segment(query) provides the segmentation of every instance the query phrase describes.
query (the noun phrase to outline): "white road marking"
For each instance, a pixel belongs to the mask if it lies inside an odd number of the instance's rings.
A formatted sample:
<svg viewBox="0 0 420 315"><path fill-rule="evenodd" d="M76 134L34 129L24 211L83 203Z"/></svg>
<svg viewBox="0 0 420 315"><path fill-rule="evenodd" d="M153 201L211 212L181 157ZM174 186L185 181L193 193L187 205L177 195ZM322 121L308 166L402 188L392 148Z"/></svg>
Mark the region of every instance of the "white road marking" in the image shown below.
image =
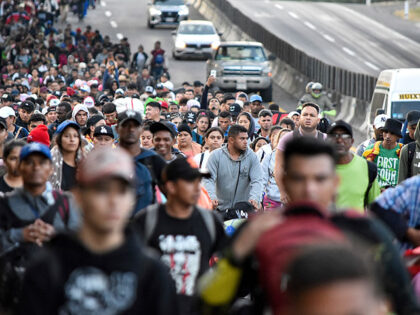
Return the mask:
<svg viewBox="0 0 420 315"><path fill-rule="evenodd" d="M113 28L117 28L118 26L116 22L112 20L111 19L110 23Z"/></svg>
<svg viewBox="0 0 420 315"><path fill-rule="evenodd" d="M342 47L342 50L348 54L352 56L355 56L355 52L354 52L348 48L346 47Z"/></svg>
<svg viewBox="0 0 420 315"><path fill-rule="evenodd" d="M106 2L102 0L101 3L102 6L105 7L106 7Z"/></svg>
<svg viewBox="0 0 420 315"><path fill-rule="evenodd" d="M109 17L113 16L112 15L111 11L107 10L106 12L105 10L105 16Z"/></svg>
<svg viewBox="0 0 420 315"><path fill-rule="evenodd" d="M288 12L288 13L291 17L295 19L299 19L299 16L293 12L291 11Z"/></svg>
<svg viewBox="0 0 420 315"><path fill-rule="evenodd" d="M254 15L257 18L266 18L271 17L271 15L267 13L263 12L255 12Z"/></svg>
<svg viewBox="0 0 420 315"><path fill-rule="evenodd" d="M285 8L282 6L283 5L277 4L274 6L280 10L283 10Z"/></svg>
<svg viewBox="0 0 420 315"><path fill-rule="evenodd" d="M378 67L375 65L367 61L363 62L365 63L365 65L373 69L374 70L378 71L380 70L379 67Z"/></svg>
<svg viewBox="0 0 420 315"><path fill-rule="evenodd" d="M123 34L119 33L118 34L117 32L116 37L120 40L124 38Z"/></svg>
<svg viewBox="0 0 420 315"><path fill-rule="evenodd" d="M331 42L335 42L335 39L329 35L327 34L323 34L323 37L327 40Z"/></svg>
<svg viewBox="0 0 420 315"><path fill-rule="evenodd" d="M316 30L316 27L312 24L310 22L306 21L305 23L304 21L304 25L313 30Z"/></svg>

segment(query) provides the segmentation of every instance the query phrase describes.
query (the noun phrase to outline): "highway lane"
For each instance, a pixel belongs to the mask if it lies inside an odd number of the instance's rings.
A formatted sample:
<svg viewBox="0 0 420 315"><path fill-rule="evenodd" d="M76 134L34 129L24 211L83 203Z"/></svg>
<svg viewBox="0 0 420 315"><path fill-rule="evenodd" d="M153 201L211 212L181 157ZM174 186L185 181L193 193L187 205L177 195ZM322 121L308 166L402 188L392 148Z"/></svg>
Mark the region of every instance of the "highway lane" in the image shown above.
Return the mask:
<svg viewBox="0 0 420 315"><path fill-rule="evenodd" d="M378 75L380 71L387 68L416 67L420 66L420 61L418 57L420 52L420 45L411 39L346 6L332 3L322 3L279 1L229 0L233 5L278 36L297 48L312 56L329 64L335 65L352 71L374 75Z"/></svg>
<svg viewBox="0 0 420 315"><path fill-rule="evenodd" d="M171 57L172 41L171 28L163 28L147 29L147 0L102 0L95 10L89 10L86 19L80 23L71 14L68 20L75 27L84 27L89 24L95 29L99 29L104 34L108 34L115 41L120 38L127 37L131 45L131 50L133 54L137 49L138 45L142 44L148 54L152 50L154 42L160 40L166 52L166 60L171 76L171 80L177 88L181 86L182 82L187 81L191 83L195 80L206 81L206 65L204 60L176 60ZM274 101L280 104L286 110L293 110L296 106L298 100L286 92L286 91L275 85L273 91ZM202 16L190 5L190 19L202 19Z"/></svg>

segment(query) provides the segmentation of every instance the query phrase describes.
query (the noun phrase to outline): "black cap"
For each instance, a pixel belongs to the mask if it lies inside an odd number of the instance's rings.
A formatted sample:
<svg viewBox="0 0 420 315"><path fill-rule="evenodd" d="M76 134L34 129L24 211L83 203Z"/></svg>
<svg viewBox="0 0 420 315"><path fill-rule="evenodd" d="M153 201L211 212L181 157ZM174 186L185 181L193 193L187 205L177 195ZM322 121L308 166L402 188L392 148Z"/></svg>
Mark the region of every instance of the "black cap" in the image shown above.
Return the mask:
<svg viewBox="0 0 420 315"><path fill-rule="evenodd" d="M178 127L178 133L179 133L183 131L188 132L192 137L192 132L190 128L187 124L180 124Z"/></svg>
<svg viewBox="0 0 420 315"><path fill-rule="evenodd" d="M192 160L185 158L177 158L166 166L163 172L163 177L164 181L175 181L179 179L183 179L189 181L194 180L198 178L205 177L209 177L211 176L209 172L201 170L198 168L191 165L197 165Z"/></svg>
<svg viewBox="0 0 420 315"><path fill-rule="evenodd" d="M194 81L193 86L195 87L199 87L203 86L203 83L197 80L198 81Z"/></svg>
<svg viewBox="0 0 420 315"><path fill-rule="evenodd" d="M189 111L185 113L185 118L188 123L193 124L196 122L197 118L197 114L195 112Z"/></svg>
<svg viewBox="0 0 420 315"><path fill-rule="evenodd" d="M420 119L420 111L415 110L411 110L413 111L408 112L406 118L407 124L410 125L417 125L417 124Z"/></svg>
<svg viewBox="0 0 420 315"><path fill-rule="evenodd" d="M112 129L111 127L106 125L102 125L95 128L94 133L94 137L104 135L109 136L113 138L114 138L114 134Z"/></svg>
<svg viewBox="0 0 420 315"><path fill-rule="evenodd" d="M150 126L150 130L153 135L159 131L169 131L173 137L174 139L177 135L177 131L174 125L174 124L167 122L155 122Z"/></svg>
<svg viewBox="0 0 420 315"><path fill-rule="evenodd" d="M34 111L35 109L35 104L30 101L26 101L22 102L19 106L19 108L23 109L30 113Z"/></svg>
<svg viewBox="0 0 420 315"><path fill-rule="evenodd" d="M345 129L348 133L349 134L353 137L353 133L351 125L346 122L342 120L339 120L331 124L329 128L327 133L329 134L333 134L332 133L335 129L340 128Z"/></svg>
<svg viewBox="0 0 420 315"><path fill-rule="evenodd" d="M0 128L3 128L7 130L7 124L5 119L4 118L0 118Z"/></svg>
<svg viewBox="0 0 420 315"><path fill-rule="evenodd" d="M132 110L128 110L118 114L118 124L121 125L127 121L132 120L136 121L140 126L142 123L142 118L140 113Z"/></svg>
<svg viewBox="0 0 420 315"><path fill-rule="evenodd" d="M384 133L385 132L389 132L400 137L401 139L402 135L401 131L402 127L402 123L399 120L390 118L386 120L385 125L383 128Z"/></svg>
<svg viewBox="0 0 420 315"><path fill-rule="evenodd" d="M229 108L229 112L234 116L238 116L242 109L240 105L236 103L232 103L234 104L231 104Z"/></svg>

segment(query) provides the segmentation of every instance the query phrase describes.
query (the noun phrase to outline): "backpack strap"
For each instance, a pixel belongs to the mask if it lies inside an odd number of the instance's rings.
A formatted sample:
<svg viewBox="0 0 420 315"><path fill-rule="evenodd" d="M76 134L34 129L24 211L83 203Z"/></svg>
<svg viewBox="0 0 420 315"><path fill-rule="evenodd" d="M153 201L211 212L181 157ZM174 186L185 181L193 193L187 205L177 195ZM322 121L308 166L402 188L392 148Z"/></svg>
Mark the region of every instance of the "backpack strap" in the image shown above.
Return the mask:
<svg viewBox="0 0 420 315"><path fill-rule="evenodd" d="M23 127L19 127L14 137L14 139L17 139Z"/></svg>
<svg viewBox="0 0 420 315"><path fill-rule="evenodd" d="M213 216L212 211L207 210L199 207L196 207L203 220L210 235L212 246L216 240L216 228L215 221Z"/></svg>
<svg viewBox="0 0 420 315"><path fill-rule="evenodd" d="M67 227L69 219L69 202L68 197L63 194L63 193L53 190L52 192L55 202L58 207L58 210L59 214L65 225Z"/></svg>
<svg viewBox="0 0 420 315"><path fill-rule="evenodd" d="M407 166L408 164L407 178L409 178L413 176L412 169L412 165L416 149L416 143L415 141L408 144L407 143L408 155Z"/></svg>
<svg viewBox="0 0 420 315"><path fill-rule="evenodd" d="M158 217L159 204L153 204L149 206L143 211L146 211L146 215L144 231L144 238L146 242L147 243L151 237L153 232L154 232L156 225L157 225Z"/></svg>
<svg viewBox="0 0 420 315"><path fill-rule="evenodd" d="M368 186L365 193L364 200L364 206L366 207L368 204L368 196L373 183L377 176L377 165L374 163L370 161L365 161L367 162L368 170L368 177L369 181Z"/></svg>
<svg viewBox="0 0 420 315"><path fill-rule="evenodd" d="M317 131L317 139L320 140L324 141L324 136L323 135L325 134L321 133L323 132Z"/></svg>
<svg viewBox="0 0 420 315"><path fill-rule="evenodd" d="M200 159L199 166L200 170L202 168L202 164L204 159L204 156L205 152L201 153Z"/></svg>
<svg viewBox="0 0 420 315"><path fill-rule="evenodd" d="M299 137L300 135L299 131L297 130L300 128L295 128L293 131L293 138Z"/></svg>

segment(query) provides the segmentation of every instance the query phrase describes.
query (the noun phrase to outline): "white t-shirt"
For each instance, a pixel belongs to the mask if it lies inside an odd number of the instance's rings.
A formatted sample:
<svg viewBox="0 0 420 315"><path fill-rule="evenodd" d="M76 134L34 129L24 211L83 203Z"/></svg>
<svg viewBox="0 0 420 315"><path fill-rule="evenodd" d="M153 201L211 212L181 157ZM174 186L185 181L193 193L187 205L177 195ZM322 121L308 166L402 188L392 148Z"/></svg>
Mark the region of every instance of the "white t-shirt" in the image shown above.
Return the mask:
<svg viewBox="0 0 420 315"><path fill-rule="evenodd" d="M209 152L208 150L203 153L200 153L194 156L194 160L197 164L199 168L206 169L206 167L210 154L210 150ZM201 159L202 161L201 166L200 163ZM203 157L202 159L202 155L204 155Z"/></svg>

